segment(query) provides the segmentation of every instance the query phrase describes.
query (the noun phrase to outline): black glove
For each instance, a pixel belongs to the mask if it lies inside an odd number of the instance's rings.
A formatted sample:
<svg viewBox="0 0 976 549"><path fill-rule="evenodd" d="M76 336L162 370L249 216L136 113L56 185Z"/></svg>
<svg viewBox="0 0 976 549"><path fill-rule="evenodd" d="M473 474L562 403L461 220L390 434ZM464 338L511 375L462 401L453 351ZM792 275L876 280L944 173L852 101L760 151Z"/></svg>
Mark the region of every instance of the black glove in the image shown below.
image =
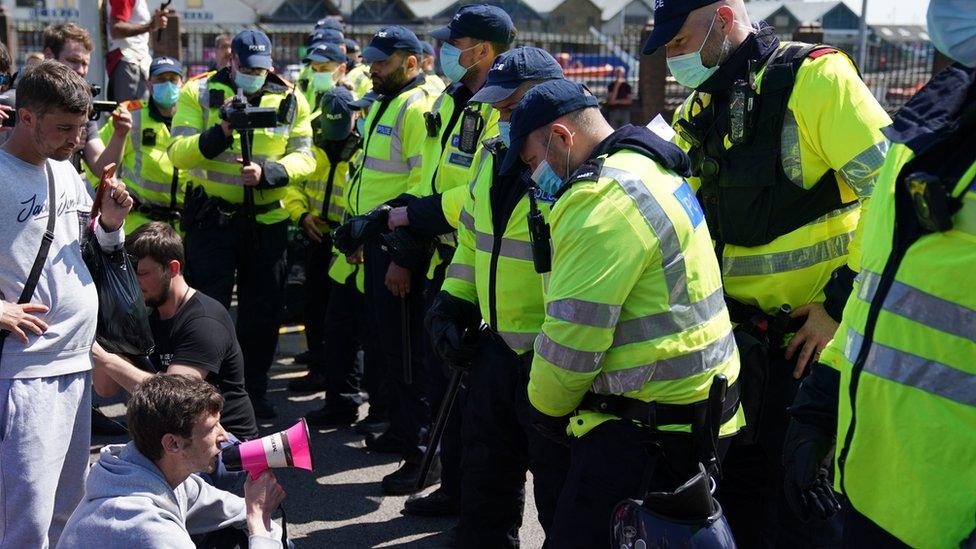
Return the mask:
<svg viewBox="0 0 976 549"><path fill-rule="evenodd" d="M424 270L433 249L433 239L423 236L418 236L412 231L404 227L399 227L392 232L382 234L380 238L383 246L397 265L416 272Z"/></svg>
<svg viewBox="0 0 976 549"><path fill-rule="evenodd" d="M478 326L481 319L480 311L477 306L463 299L455 297L441 290L434 299L425 317L425 326L428 331L435 351L452 367L458 369L467 369L478 352L477 338Z"/></svg>
<svg viewBox="0 0 976 549"><path fill-rule="evenodd" d="M785 470L784 487L786 498L795 515L805 522L812 518L823 520L828 519L838 512L841 507L830 484L826 462L834 445L834 435L811 425L792 419L786 434L783 457Z"/></svg>
<svg viewBox="0 0 976 549"><path fill-rule="evenodd" d="M571 442L571 438L566 431L571 414L555 417L545 414L530 405L529 407L530 421L531 425L545 437L550 440L564 446L569 446Z"/></svg>
<svg viewBox="0 0 976 549"><path fill-rule="evenodd" d="M391 208L387 205L382 205L365 214L353 217L334 231L332 235L333 241L337 249L346 256L352 255L367 241L385 231L388 223L388 215Z"/></svg>

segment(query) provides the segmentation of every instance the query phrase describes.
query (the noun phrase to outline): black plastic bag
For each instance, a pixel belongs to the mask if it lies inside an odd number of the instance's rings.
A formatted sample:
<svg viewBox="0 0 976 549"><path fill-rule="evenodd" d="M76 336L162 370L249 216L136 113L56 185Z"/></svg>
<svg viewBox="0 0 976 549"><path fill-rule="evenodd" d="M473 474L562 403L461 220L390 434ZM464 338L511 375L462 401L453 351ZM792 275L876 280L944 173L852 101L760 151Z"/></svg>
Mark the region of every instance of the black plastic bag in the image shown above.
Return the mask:
<svg viewBox="0 0 976 549"><path fill-rule="evenodd" d="M86 229L82 245L83 257L95 283L99 302L96 340L106 351L116 354L136 356L150 355L155 347L149 321L149 312L145 305L136 275L135 268L122 247L111 253L102 250L91 227Z"/></svg>

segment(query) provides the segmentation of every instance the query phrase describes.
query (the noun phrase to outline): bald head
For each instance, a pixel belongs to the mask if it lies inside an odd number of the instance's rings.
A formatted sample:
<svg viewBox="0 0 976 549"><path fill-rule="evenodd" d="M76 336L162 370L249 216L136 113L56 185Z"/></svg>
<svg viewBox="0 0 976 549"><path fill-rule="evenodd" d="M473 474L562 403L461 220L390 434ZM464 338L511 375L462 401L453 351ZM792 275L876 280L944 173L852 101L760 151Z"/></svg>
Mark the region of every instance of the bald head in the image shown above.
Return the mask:
<svg viewBox="0 0 976 549"><path fill-rule="evenodd" d="M666 46L667 57L673 57L695 52L701 50L702 63L707 67L713 67L724 61L723 56L734 50L747 38L751 31L751 23L745 9L743 0L721 0L690 12L680 30ZM724 40L728 38L728 46Z"/></svg>

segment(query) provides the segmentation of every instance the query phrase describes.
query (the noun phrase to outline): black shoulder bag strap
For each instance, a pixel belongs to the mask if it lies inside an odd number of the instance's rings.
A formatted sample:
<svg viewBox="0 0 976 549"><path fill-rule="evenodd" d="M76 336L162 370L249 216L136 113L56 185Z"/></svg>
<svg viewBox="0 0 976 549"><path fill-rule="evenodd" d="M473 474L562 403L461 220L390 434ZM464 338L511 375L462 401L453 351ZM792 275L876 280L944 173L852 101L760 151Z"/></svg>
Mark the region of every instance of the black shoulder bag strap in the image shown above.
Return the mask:
<svg viewBox="0 0 976 549"><path fill-rule="evenodd" d="M39 278L49 252L54 236L55 223L57 214L56 193L52 169L49 160L46 164L48 184L48 219L46 229L38 252L36 256L22 292L17 303L22 304L29 302L34 294ZM3 345L10 332L3 329L0 333L0 354L2 354Z"/></svg>

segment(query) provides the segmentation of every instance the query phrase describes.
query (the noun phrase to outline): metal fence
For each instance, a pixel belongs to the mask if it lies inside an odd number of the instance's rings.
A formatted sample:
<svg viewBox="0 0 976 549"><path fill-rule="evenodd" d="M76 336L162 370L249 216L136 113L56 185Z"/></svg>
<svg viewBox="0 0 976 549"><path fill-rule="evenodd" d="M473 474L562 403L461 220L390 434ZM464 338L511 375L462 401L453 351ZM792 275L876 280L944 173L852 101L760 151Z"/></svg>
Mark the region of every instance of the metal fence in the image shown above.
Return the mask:
<svg viewBox="0 0 976 549"><path fill-rule="evenodd" d="M622 67L636 102L640 101L639 94L641 35L636 29L623 34L607 35L591 28L588 34L567 34L531 32L520 33L517 43L539 47L553 54L563 67L568 78L583 83L601 100L605 100L617 67ZM874 39L869 44L867 60L861 71L866 84L884 108L890 112L896 111L932 76L934 50L930 43L886 41ZM214 56L214 41L219 34L236 32L244 28L231 25L211 25L185 24L181 33L182 61L191 75L210 69ZM287 76L294 76L304 52L304 42L309 26L301 24L264 24L259 26L271 36L274 46L273 54L278 70ZM38 21L16 21L14 25L18 44L16 61L19 67L28 53L41 51L43 23ZM665 78L665 112L673 111L691 91L669 78ZM364 46L378 29L371 26L354 26L346 33ZM831 44L848 52L857 51L854 42ZM414 29L422 39L433 28L419 27Z"/></svg>

